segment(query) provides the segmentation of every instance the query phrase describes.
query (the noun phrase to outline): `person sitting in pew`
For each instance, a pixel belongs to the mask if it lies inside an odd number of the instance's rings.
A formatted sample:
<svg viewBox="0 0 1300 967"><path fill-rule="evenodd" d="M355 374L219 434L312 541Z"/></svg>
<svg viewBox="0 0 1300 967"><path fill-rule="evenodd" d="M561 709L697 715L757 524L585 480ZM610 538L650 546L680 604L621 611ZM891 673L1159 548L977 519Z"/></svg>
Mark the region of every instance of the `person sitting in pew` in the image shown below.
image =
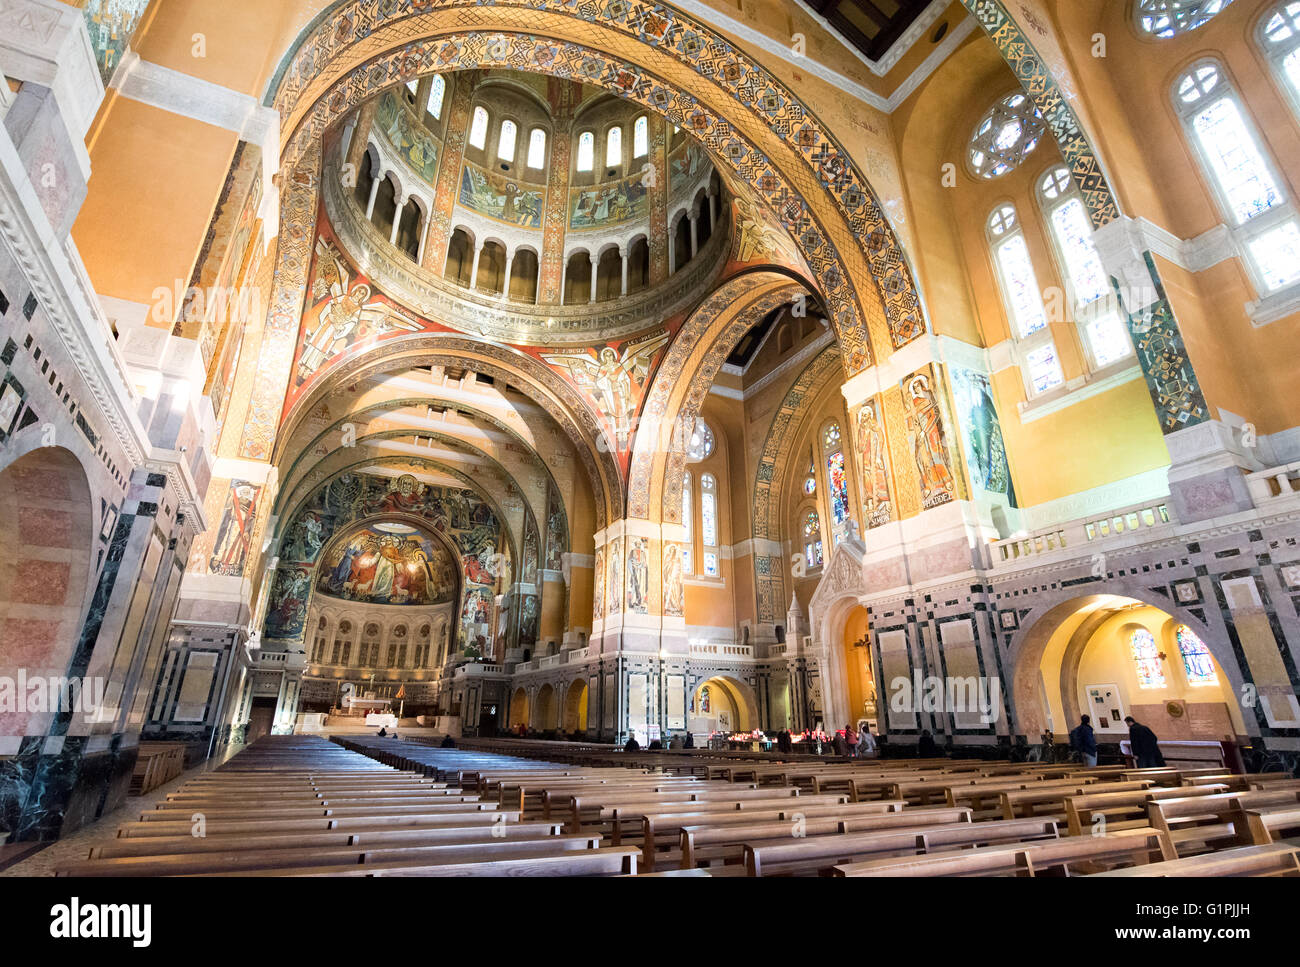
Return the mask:
<svg viewBox="0 0 1300 967"><path fill-rule="evenodd" d="M1070 732L1070 747L1079 754L1083 765L1090 768L1097 766L1097 746L1095 734L1090 724L1090 716L1085 714L1081 716L1080 725Z"/></svg>
<svg viewBox="0 0 1300 967"><path fill-rule="evenodd" d="M858 755L863 758L874 758L877 751L877 746L875 738L865 722L861 726L859 737Z"/></svg>
<svg viewBox="0 0 1300 967"><path fill-rule="evenodd" d="M453 738L449 735L446 735L440 744L440 748L456 748L456 744Z"/></svg>
<svg viewBox="0 0 1300 967"><path fill-rule="evenodd" d="M388 737L388 732L386 726L382 726L377 734L378 737Z"/></svg>
<svg viewBox="0 0 1300 967"><path fill-rule="evenodd" d="M1126 716L1124 722L1130 726L1129 737L1132 751L1138 768L1164 767L1166 764L1158 745L1158 738L1152 730L1138 722L1131 716Z"/></svg>
<svg viewBox="0 0 1300 967"><path fill-rule="evenodd" d="M674 734L669 741L669 747L672 751L684 748L684 740L681 734Z"/></svg>
<svg viewBox="0 0 1300 967"><path fill-rule="evenodd" d="M695 748L693 733L689 731L685 734L684 744L684 748L689 749Z"/></svg>
<svg viewBox="0 0 1300 967"><path fill-rule="evenodd" d="M634 734L631 734L624 746L624 752L635 752L640 751L640 746Z"/></svg>
<svg viewBox="0 0 1300 967"><path fill-rule="evenodd" d="M661 741L657 739L651 741L647 747L649 751L658 751L664 749Z"/></svg>

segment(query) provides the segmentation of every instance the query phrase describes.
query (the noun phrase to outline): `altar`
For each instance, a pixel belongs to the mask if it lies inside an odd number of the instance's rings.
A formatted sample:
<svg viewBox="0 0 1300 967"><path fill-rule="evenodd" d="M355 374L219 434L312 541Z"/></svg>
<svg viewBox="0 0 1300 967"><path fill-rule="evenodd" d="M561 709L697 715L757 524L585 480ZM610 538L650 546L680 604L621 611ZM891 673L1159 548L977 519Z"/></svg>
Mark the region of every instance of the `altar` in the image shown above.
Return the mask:
<svg viewBox="0 0 1300 967"><path fill-rule="evenodd" d="M395 714L388 713L373 712L366 715L365 722L366 726L396 728L398 724L398 718Z"/></svg>

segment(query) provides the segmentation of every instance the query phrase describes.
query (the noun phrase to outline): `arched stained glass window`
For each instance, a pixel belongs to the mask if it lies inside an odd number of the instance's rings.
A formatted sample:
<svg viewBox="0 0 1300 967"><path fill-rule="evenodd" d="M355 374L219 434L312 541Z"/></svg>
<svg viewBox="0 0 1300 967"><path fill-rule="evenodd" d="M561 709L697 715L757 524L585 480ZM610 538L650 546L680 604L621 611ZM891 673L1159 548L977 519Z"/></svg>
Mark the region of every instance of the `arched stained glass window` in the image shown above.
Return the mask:
<svg viewBox="0 0 1300 967"><path fill-rule="evenodd" d="M648 154L648 118L644 115L637 118L634 124L633 156L639 158Z"/></svg>
<svg viewBox="0 0 1300 967"><path fill-rule="evenodd" d="M594 132L586 131L579 134L576 164L577 171L588 172L592 170L594 165Z"/></svg>
<svg viewBox="0 0 1300 967"><path fill-rule="evenodd" d="M693 574L692 560L693 538L694 540L692 493L692 474L688 471L683 474L682 495L682 521L684 528L684 544L682 554L682 565L683 573L687 575Z"/></svg>
<svg viewBox="0 0 1300 967"><path fill-rule="evenodd" d="M1245 251L1261 289L1272 292L1300 281L1300 224L1262 144L1242 108L1238 96L1218 63L1204 60L1182 75L1174 85L1174 102L1199 153L1222 206L1235 229L1234 236Z"/></svg>
<svg viewBox="0 0 1300 967"><path fill-rule="evenodd" d="M701 536L703 548L703 572L705 576L714 577L718 576L718 514L716 480L712 474L703 474L701 480Z"/></svg>
<svg viewBox="0 0 1300 967"><path fill-rule="evenodd" d="M1015 206L1003 203L994 209L986 224L986 231L991 248L997 277L1015 341L1022 355L1022 369L1031 396L1058 387L1065 381L1048 325L1041 292Z"/></svg>
<svg viewBox="0 0 1300 967"><path fill-rule="evenodd" d="M1046 130L1041 114L1026 94L1016 92L1003 98L991 107L978 124L971 137L967 155L969 166L977 176L987 179L997 178L1019 166L1034 149Z"/></svg>
<svg viewBox="0 0 1300 967"><path fill-rule="evenodd" d="M816 510L809 510L804 517L803 528L805 559L808 568L815 568L823 565L823 543L819 516Z"/></svg>
<svg viewBox="0 0 1300 967"><path fill-rule="evenodd" d="M471 146L480 150L485 148L489 120L488 113L481 105L474 109L469 134L469 142Z"/></svg>
<svg viewBox="0 0 1300 967"><path fill-rule="evenodd" d="M1289 2L1278 4L1270 15L1266 15L1261 22L1260 41L1265 53L1272 62L1280 77L1295 108L1300 109L1300 2L1289 0Z"/></svg>
<svg viewBox="0 0 1300 967"><path fill-rule="evenodd" d="M1091 225L1082 200L1074 190L1068 169L1061 167L1049 173L1040 186L1045 201L1054 238L1065 266L1076 304L1087 305L1106 295L1109 290L1106 273L1092 238Z"/></svg>
<svg viewBox="0 0 1300 967"><path fill-rule="evenodd" d="M546 143L546 133L544 129L538 127L532 129L529 136L529 143L527 157L527 167L532 168L542 169L545 165Z"/></svg>
<svg viewBox="0 0 1300 967"><path fill-rule="evenodd" d="M824 426L822 433L823 456L825 460L832 542L837 545L845 534L850 516L850 505L846 462L841 440L841 431L838 422L832 421Z"/></svg>
<svg viewBox="0 0 1300 967"><path fill-rule="evenodd" d="M502 122L498 141L497 154L499 159L507 161L513 161L515 154L517 135L517 127L514 121L506 120Z"/></svg>
<svg viewBox="0 0 1300 967"><path fill-rule="evenodd" d="M441 75L434 75L427 104L427 111L436 119L440 119L446 89L445 78Z"/></svg>
<svg viewBox="0 0 1300 967"><path fill-rule="evenodd" d="M1134 6L1134 14L1140 29L1159 38L1165 39L1197 29L1234 1L1232 0L1137 0Z"/></svg>
<svg viewBox="0 0 1300 967"><path fill-rule="evenodd" d="M1131 656L1135 664L1135 669L1140 689L1165 688L1166 682L1154 636L1151 632L1145 629L1137 629L1131 633L1129 645Z"/></svg>
<svg viewBox="0 0 1300 967"><path fill-rule="evenodd" d="M1175 633L1180 653L1189 684L1193 686L1217 685L1219 681L1212 656L1203 641L1186 625L1179 625Z"/></svg>
<svg viewBox="0 0 1300 967"><path fill-rule="evenodd" d="M622 127L616 126L610 128L607 133L606 148L606 159L605 163L607 167L616 167L622 164Z"/></svg>

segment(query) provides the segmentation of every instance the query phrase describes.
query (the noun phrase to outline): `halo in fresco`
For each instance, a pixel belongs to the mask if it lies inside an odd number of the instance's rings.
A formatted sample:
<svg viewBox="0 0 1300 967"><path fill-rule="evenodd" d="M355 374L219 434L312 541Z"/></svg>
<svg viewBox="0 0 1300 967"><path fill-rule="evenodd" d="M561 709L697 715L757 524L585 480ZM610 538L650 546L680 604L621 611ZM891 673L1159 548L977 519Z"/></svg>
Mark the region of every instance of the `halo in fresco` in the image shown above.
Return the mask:
<svg viewBox="0 0 1300 967"><path fill-rule="evenodd" d="M414 527L394 522L380 522L360 528L333 545L322 560L317 579L317 591L322 594L353 601L387 605L433 605L454 600L456 596L456 566L450 553L439 540Z"/></svg>

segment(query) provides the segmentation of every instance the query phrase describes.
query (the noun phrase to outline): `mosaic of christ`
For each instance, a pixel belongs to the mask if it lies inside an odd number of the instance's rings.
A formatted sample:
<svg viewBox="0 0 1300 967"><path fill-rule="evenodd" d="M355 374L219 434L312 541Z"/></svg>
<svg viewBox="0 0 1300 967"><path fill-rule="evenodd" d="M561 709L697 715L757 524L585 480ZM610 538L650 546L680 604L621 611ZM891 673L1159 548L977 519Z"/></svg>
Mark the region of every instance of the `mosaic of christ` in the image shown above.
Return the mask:
<svg viewBox="0 0 1300 967"><path fill-rule="evenodd" d="M350 600L378 604L431 605L454 600L456 593L456 567L452 556L439 541L414 528L399 524L381 523L357 530L331 548L322 562L316 589L325 594Z"/></svg>

